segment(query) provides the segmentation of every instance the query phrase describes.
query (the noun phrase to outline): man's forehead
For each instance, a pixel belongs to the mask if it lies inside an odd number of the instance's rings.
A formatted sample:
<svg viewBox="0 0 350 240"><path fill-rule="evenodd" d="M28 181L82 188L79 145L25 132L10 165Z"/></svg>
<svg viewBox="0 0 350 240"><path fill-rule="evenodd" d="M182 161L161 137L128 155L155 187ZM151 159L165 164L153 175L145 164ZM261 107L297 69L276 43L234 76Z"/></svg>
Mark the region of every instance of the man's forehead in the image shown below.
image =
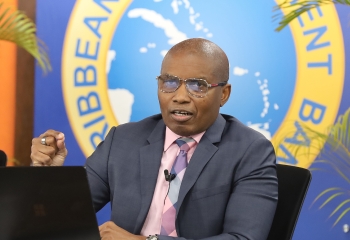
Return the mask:
<svg viewBox="0 0 350 240"><path fill-rule="evenodd" d="M199 58L210 60L218 56L217 52L215 52L212 48L211 50L203 48L185 48L181 49L177 49L168 52L164 59L166 59L172 57L182 58L191 56L194 57L201 57Z"/></svg>
<svg viewBox="0 0 350 240"><path fill-rule="evenodd" d="M196 51L182 51L184 52L179 52L171 53L165 56L164 60L163 58L162 66L163 68L163 65L170 66L174 64L180 64L183 62L187 61L191 61L191 63L199 65L210 64L215 64L216 60L215 56L213 55L209 55L202 52Z"/></svg>
<svg viewBox="0 0 350 240"><path fill-rule="evenodd" d="M188 39L184 41L180 42L172 47L169 51L168 53L183 52L187 52L191 51L199 53L206 54L210 55L219 50L222 50L216 44L208 40L200 38L191 38L193 39Z"/></svg>
<svg viewBox="0 0 350 240"><path fill-rule="evenodd" d="M186 53L181 53L168 55L163 61L161 71L163 73L172 74L170 75L176 74L171 71L183 71L187 70L196 73L197 77L201 76L204 77L212 73L213 69L216 64L214 59L206 56L202 56L197 54Z"/></svg>

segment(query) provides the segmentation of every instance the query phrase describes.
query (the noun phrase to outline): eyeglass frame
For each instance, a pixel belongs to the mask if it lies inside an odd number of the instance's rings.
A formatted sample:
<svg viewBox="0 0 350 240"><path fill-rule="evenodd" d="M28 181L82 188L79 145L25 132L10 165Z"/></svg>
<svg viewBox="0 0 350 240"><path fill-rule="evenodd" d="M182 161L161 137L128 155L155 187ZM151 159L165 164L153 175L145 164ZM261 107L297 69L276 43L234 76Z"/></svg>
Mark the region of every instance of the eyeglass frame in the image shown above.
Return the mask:
<svg viewBox="0 0 350 240"><path fill-rule="evenodd" d="M206 81L205 79L195 78L191 78L183 79L177 76L172 75L168 74L163 74L165 75L177 78L178 80L179 78L180 83L175 90L171 92L167 92L159 88L160 91L164 93L173 93L178 90L184 81L186 89L188 93L188 94L194 97L200 98L204 98L208 93L208 90L211 88L219 86L224 86L229 82L227 81L216 83L211 84ZM191 79L192 80L199 80L204 81L207 85L207 90L204 96L199 96L192 94L189 90L187 84L186 86L186 81ZM160 79L159 78L163 75L160 75L156 77L156 80L159 82Z"/></svg>

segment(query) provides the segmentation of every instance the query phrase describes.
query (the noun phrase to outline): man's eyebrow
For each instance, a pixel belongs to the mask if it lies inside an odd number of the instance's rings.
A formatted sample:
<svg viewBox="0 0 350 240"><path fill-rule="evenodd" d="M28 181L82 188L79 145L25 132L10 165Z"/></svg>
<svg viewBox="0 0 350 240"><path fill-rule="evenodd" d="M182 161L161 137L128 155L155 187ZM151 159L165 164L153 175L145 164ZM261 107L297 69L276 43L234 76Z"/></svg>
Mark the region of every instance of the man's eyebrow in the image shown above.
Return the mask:
<svg viewBox="0 0 350 240"><path fill-rule="evenodd" d="M206 80L209 78L205 76L195 76L193 77L188 77L187 79L191 78L192 79L202 79ZM168 73L163 73L160 75L174 76L179 76L177 75L176 75Z"/></svg>
<svg viewBox="0 0 350 240"><path fill-rule="evenodd" d="M197 77L193 77L199 79L203 79L207 80L207 77L203 76L199 76Z"/></svg>
<svg viewBox="0 0 350 240"><path fill-rule="evenodd" d="M174 76L175 76L175 75L167 73L166 71L165 73L161 73L161 75Z"/></svg>

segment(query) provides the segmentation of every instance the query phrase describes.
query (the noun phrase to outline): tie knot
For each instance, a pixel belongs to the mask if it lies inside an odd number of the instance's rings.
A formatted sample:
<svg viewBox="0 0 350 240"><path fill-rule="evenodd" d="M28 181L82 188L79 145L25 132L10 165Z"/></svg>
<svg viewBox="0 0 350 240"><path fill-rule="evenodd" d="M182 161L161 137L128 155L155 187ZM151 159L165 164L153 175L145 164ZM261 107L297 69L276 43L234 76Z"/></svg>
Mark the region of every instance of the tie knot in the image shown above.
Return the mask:
<svg viewBox="0 0 350 240"><path fill-rule="evenodd" d="M188 152L189 149L194 146L195 142L196 143L194 139L192 138L180 137L182 138L180 138L175 141L180 148L180 150L187 152Z"/></svg>

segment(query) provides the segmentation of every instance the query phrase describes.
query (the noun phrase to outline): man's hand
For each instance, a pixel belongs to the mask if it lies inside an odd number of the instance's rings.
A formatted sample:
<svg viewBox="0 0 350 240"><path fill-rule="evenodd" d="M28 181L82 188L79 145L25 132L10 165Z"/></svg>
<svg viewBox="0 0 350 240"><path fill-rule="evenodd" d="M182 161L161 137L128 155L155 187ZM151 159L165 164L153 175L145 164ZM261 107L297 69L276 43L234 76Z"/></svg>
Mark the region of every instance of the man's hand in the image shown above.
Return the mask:
<svg viewBox="0 0 350 240"><path fill-rule="evenodd" d="M102 240L144 240L147 238L144 236L134 235L121 228L111 221L109 221L99 226L99 228L101 239Z"/></svg>
<svg viewBox="0 0 350 240"><path fill-rule="evenodd" d="M63 133L53 130L48 130L37 138L33 138L32 142L31 153L31 157L33 166L62 166L66 157L68 152L65 146L65 141L64 143L65 138ZM44 137L45 139L46 145L43 145L41 141Z"/></svg>

